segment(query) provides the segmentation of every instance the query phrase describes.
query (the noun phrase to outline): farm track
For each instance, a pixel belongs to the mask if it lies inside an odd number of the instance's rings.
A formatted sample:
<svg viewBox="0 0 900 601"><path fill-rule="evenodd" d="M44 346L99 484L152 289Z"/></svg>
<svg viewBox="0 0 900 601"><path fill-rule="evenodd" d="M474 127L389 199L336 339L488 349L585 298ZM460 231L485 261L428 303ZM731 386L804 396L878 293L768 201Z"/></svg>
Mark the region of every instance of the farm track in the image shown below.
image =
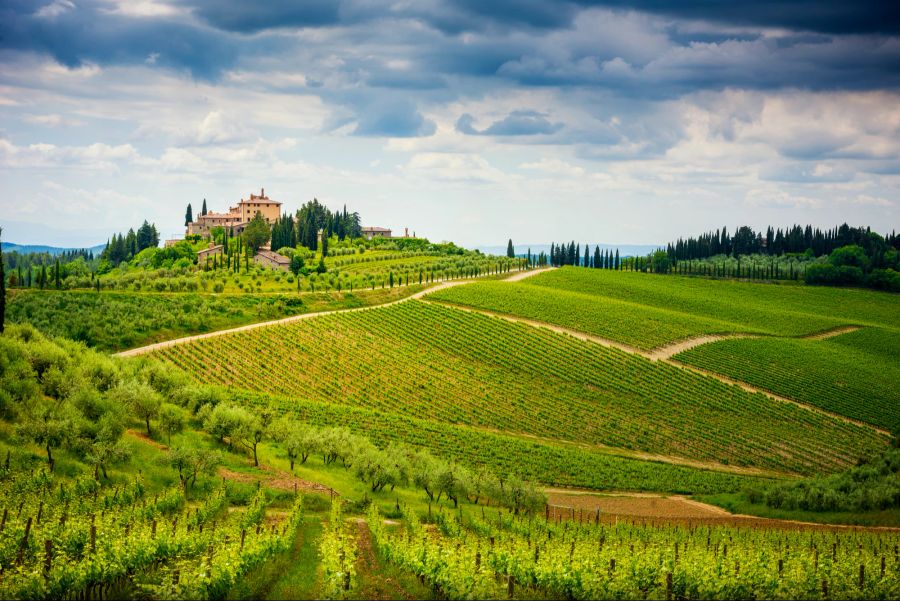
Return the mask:
<svg viewBox="0 0 900 601"><path fill-rule="evenodd" d="M240 332L252 330L258 328L285 324L326 315L357 312L387 307L412 300L420 299L428 294L449 288L479 281L479 278L446 281L404 298L377 305L332 311L325 311L306 313L275 320L255 323L237 327L164 341L115 353L114 356L123 357L129 357L141 355L165 348L198 340ZM527 271L519 271L503 281L515 282L555 268L546 268Z"/></svg>

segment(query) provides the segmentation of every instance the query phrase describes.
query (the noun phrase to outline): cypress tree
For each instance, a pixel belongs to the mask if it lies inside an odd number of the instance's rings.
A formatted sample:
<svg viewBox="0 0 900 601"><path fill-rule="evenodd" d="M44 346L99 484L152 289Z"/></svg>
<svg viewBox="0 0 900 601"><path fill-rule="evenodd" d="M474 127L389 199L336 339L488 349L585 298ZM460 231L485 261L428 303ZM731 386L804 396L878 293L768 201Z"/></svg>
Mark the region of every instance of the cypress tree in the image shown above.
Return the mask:
<svg viewBox="0 0 900 601"><path fill-rule="evenodd" d="M55 264L55 271L54 276L55 282L55 286L57 290L61 289L61 283L60 262L57 257Z"/></svg>
<svg viewBox="0 0 900 601"><path fill-rule="evenodd" d="M43 290L47 282L47 275L46 266L42 264L40 273L39 280L40 289Z"/></svg>
<svg viewBox="0 0 900 601"><path fill-rule="evenodd" d="M204 216L207 215L207 208L206 199L204 198L203 200L201 212L201 216L202 214Z"/></svg>
<svg viewBox="0 0 900 601"><path fill-rule="evenodd" d="M615 270L619 270L620 266L620 262L619 251L620 250L616 249L615 254L614 262L615 262L614 266Z"/></svg>
<svg viewBox="0 0 900 601"><path fill-rule="evenodd" d="M584 255L584 267L590 267L590 262L589 245L585 244Z"/></svg>
<svg viewBox="0 0 900 601"><path fill-rule="evenodd" d="M188 203L185 216L185 227L187 227L189 223L193 222L193 217L191 204L189 203Z"/></svg>
<svg viewBox="0 0 900 601"><path fill-rule="evenodd" d="M508 240L507 253L507 257L509 258L513 258L515 257L515 253L513 243L511 239Z"/></svg>

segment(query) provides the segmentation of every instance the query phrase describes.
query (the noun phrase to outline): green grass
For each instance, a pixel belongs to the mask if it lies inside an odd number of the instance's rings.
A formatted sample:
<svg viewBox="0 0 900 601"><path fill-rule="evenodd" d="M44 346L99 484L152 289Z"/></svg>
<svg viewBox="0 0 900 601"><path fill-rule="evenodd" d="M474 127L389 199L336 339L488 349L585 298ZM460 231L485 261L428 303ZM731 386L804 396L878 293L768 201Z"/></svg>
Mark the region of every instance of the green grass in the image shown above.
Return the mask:
<svg viewBox="0 0 900 601"><path fill-rule="evenodd" d="M673 366L540 329L430 303L410 302L389 307L338 315L203 340L159 350L158 355L202 382L394 414L545 438L780 471L807 473L840 469L864 453L880 450L887 440L868 429L769 399Z"/></svg>
<svg viewBox="0 0 900 601"><path fill-rule="evenodd" d="M527 280L527 285L591 294L599 298L626 301L694 316L730 322L742 328L751 328L775 335L792 336L805 335L837 326L851 324L880 326L896 330L900 329L900 295L859 289L750 283L722 280L567 267L535 276Z"/></svg>
<svg viewBox="0 0 900 601"><path fill-rule="evenodd" d="M7 307L7 318L10 323L30 323L46 334L81 341L100 350L117 351L188 335L233 327L305 313L353 308L380 304L412 295L424 287L415 285L409 287L341 292L270 295L244 295L185 293L90 292L84 291L18 291L11 295Z"/></svg>
<svg viewBox="0 0 900 601"><path fill-rule="evenodd" d="M822 340L784 339L770 338L725 340L696 347L675 356L675 360L746 382L783 396L887 429L900 426L900 363L896 359L897 347L890 347L900 336L882 331L863 334L859 332ZM885 341L883 352L870 352L859 348L876 343L882 335ZM837 342L845 336L853 337L851 343Z"/></svg>

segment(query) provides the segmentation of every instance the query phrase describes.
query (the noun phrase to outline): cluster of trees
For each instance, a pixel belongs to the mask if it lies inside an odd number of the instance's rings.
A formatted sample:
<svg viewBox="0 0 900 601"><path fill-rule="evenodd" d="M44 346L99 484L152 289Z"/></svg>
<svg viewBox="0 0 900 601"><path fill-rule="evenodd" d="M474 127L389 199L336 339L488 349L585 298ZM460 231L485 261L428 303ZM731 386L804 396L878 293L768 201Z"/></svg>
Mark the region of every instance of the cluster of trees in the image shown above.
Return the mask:
<svg viewBox="0 0 900 601"><path fill-rule="evenodd" d="M0 417L14 425L13 430L20 439L38 444L44 451L49 471L56 467L56 451L67 448L94 469L94 478L107 477L107 468L129 458L129 446L122 440L126 425L133 415L145 421L149 432L149 415L159 420L159 427L170 432L179 430L184 424L184 410L161 400L170 390L160 384L165 382L165 371L155 367L129 369L101 354L86 349L83 345L63 339L52 341L45 338L29 325L9 326L0 340Z"/></svg>
<svg viewBox="0 0 900 601"><path fill-rule="evenodd" d="M296 244L290 246L302 245L313 251L318 250L318 231L323 230L323 241L335 235L340 240L347 238L355 239L361 237L362 233L360 215L355 212L349 214L345 205L343 211L333 212L315 198L306 203L298 210L294 222L294 232Z"/></svg>
<svg viewBox="0 0 900 601"><path fill-rule="evenodd" d="M812 264L806 267L804 277L807 284L848 286L864 286L896 292L900 291L900 251L896 249L875 254L877 261L862 247L854 244L835 249L828 257L826 262Z"/></svg>
<svg viewBox="0 0 900 601"><path fill-rule="evenodd" d="M4 283L13 288L24 288L37 287L42 289L48 287L61 287L63 282L70 277L89 277L96 271L98 262L91 252L83 250L73 250L64 252L55 256L48 253L19 253L15 251L8 253L3 253L3 266L5 273Z"/></svg>
<svg viewBox="0 0 900 601"><path fill-rule="evenodd" d="M900 448L896 448L896 437L894 447L878 457L861 460L857 466L840 473L773 485L766 489L747 491L748 500L755 503L764 503L772 508L813 511L862 511L900 508Z"/></svg>
<svg viewBox="0 0 900 601"><path fill-rule="evenodd" d="M115 267L123 262L128 261L144 249L159 246L160 237L155 224L150 224L145 220L136 233L132 227L127 234L114 234L105 247L100 256L101 261L105 261Z"/></svg>
<svg viewBox="0 0 900 601"><path fill-rule="evenodd" d="M595 246L592 254L588 244L584 244L584 254L581 253L581 245L571 241L568 245L564 243L558 244L552 243L549 255L549 261L551 265L556 266L570 265L603 269L622 269L622 264L618 250L601 250L599 246Z"/></svg>
<svg viewBox="0 0 900 601"><path fill-rule="evenodd" d="M731 236L726 228L706 233L695 238L680 239L667 245L666 251L671 261L708 258L717 255L735 256L755 254L778 255L811 251L812 255L817 257L829 254L838 248L849 245L857 245L866 250L867 255L874 259L890 248L900 248L900 236L895 232L883 237L872 232L870 228L852 228L846 223L825 231L808 225L804 227L797 225L785 229L768 227L765 233L755 231L747 226L738 227Z"/></svg>
<svg viewBox="0 0 900 601"><path fill-rule="evenodd" d="M224 402L214 405L207 404L197 408L197 417L205 430L230 450L243 450L252 457L254 464L258 466L258 447L261 442L270 441L279 443L287 456L292 472L297 464L304 464L312 456L320 457L324 465L339 465L352 472L374 492L393 490L395 486L414 486L423 490L431 502L438 502L445 498L457 505L463 499L475 503L488 498L517 512L543 509L547 498L532 485L514 476L498 476L483 468L471 470L455 462L437 458L426 451L401 445L390 445L382 449L373 444L368 438L354 434L345 427L316 427L284 417L276 419L269 410L251 411Z"/></svg>

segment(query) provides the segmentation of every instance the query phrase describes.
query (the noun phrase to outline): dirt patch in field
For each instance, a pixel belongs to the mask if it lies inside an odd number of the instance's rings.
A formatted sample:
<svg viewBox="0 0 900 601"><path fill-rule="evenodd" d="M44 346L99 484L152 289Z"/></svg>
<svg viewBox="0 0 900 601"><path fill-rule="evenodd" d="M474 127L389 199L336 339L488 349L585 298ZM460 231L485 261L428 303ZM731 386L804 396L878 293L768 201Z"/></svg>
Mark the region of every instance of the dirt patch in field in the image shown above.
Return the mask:
<svg viewBox="0 0 900 601"><path fill-rule="evenodd" d="M282 490L291 491L295 490L302 492L335 495L339 496L337 492L326 486L319 483L307 481L283 471L267 466L259 466L263 473L258 475L230 470L223 467L219 468L218 473L220 477L230 481L248 484L255 484L260 481L266 487Z"/></svg>
<svg viewBox="0 0 900 601"><path fill-rule="evenodd" d="M598 520L606 524L629 521L633 524L660 525L676 523L691 525L708 524L772 529L801 530L821 530L844 531L849 530L889 532L900 532L900 528L885 526L864 526L818 523L761 517L741 514L733 514L724 509L679 495L665 496L653 493L593 493L588 491L559 489L545 489L550 506L542 518L558 522L569 520L592 523Z"/></svg>
<svg viewBox="0 0 900 601"><path fill-rule="evenodd" d="M570 519L574 510L575 519L593 519L598 509L604 514L632 517L692 519L734 517L723 509L691 500L681 496L662 497L649 495L633 496L620 496L589 494L575 494L556 492L548 492L548 501L555 511L564 514L568 511Z"/></svg>
<svg viewBox="0 0 900 601"><path fill-rule="evenodd" d="M126 434L140 441L160 450L168 450L168 446L152 439L146 433L142 431L131 429L126 430Z"/></svg>

